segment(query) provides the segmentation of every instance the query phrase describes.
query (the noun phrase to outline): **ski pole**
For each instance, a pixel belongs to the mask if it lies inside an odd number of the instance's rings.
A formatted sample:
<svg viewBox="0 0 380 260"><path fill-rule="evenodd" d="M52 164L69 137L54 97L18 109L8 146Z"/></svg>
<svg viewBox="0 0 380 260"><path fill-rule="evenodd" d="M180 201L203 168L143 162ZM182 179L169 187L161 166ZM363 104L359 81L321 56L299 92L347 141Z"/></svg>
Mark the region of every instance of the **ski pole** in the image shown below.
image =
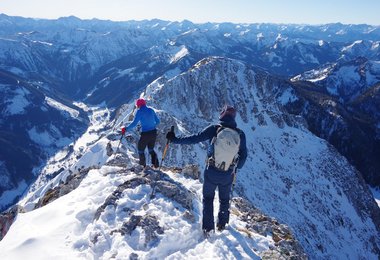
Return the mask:
<svg viewBox="0 0 380 260"><path fill-rule="evenodd" d="M125 134L126 131L124 126L121 130L121 135L118 146L117 147L116 152L118 152L120 144L121 144L122 139Z"/></svg>
<svg viewBox="0 0 380 260"><path fill-rule="evenodd" d="M167 151L169 146L170 140L168 139L165 146L162 156L161 161L159 168L160 171L164 158L166 157L166 155ZM171 128L170 132L174 132L174 126L175 125L171 126Z"/></svg>

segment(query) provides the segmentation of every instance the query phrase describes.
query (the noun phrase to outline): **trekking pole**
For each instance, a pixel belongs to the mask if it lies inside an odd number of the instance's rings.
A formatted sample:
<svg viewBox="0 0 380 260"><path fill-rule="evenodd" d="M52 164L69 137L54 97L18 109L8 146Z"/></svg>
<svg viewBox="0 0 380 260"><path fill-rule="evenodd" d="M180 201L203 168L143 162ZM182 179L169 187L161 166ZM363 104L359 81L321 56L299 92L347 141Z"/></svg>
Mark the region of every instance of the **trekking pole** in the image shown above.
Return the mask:
<svg viewBox="0 0 380 260"><path fill-rule="evenodd" d="M120 144L121 144L122 139L125 134L125 130L126 131L124 127L123 127L121 131L121 136L119 140L119 143L117 147L116 152L118 152Z"/></svg>
<svg viewBox="0 0 380 260"><path fill-rule="evenodd" d="M168 139L165 146L162 156L161 161L159 168L160 171L164 158L166 157L166 155L167 151L169 146L170 140ZM170 132L174 132L174 126L175 125L171 126Z"/></svg>
<svg viewBox="0 0 380 260"><path fill-rule="evenodd" d="M168 139L166 143L166 145L164 149L160 165L157 173L154 179L152 187L152 191L150 195L150 199L153 199L155 196L156 187L157 181L159 177L160 173L160 171L163 161L166 156L167 151L169 146L170 140ZM174 126L171 126L171 128L170 132L174 132Z"/></svg>

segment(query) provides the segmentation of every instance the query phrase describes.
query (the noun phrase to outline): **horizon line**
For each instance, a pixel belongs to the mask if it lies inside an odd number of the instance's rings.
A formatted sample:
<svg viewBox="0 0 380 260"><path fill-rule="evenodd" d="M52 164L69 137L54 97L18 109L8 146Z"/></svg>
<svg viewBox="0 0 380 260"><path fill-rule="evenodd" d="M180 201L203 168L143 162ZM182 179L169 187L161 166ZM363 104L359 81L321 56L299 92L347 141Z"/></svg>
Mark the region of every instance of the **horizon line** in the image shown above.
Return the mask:
<svg viewBox="0 0 380 260"><path fill-rule="evenodd" d="M75 15L62 16L55 18L28 17L24 16L16 15L9 15L4 13L0 13L0 16L3 16L19 18L30 19L38 21L39 20L56 21L60 19L70 18L74 18L83 21L94 21L94 20L106 22L113 22L117 23L130 22L139 22L159 20L160 21L172 23L176 22L180 23L185 22L189 22L193 24L233 24L240 25L238 24L251 25L263 24L282 25L293 25L312 26L335 25L345 25L343 26L358 25L356 26L365 25L375 27L379 27L380 29L380 24L378 25L366 23L347 23L336 21L338 22L318 23L297 23L275 22L234 22L228 21L218 22L214 21L200 22L194 22L190 20L185 18L181 21L177 20L168 20L160 18L131 19L129 20L116 20L100 18L95 17L91 18L82 18Z"/></svg>

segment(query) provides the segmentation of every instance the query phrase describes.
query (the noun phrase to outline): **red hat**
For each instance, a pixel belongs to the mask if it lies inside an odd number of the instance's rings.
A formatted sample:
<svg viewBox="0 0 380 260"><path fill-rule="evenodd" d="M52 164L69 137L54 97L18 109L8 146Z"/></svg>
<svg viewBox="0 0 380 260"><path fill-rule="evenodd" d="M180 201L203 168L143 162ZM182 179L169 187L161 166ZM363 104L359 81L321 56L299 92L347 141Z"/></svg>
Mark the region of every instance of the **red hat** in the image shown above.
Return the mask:
<svg viewBox="0 0 380 260"><path fill-rule="evenodd" d="M145 106L146 105L146 101L144 99L140 98L136 100L136 107L139 108L142 106Z"/></svg>
<svg viewBox="0 0 380 260"><path fill-rule="evenodd" d="M233 106L225 105L222 110L220 114L219 119L222 119L228 116L233 118L234 120L236 116L236 110Z"/></svg>

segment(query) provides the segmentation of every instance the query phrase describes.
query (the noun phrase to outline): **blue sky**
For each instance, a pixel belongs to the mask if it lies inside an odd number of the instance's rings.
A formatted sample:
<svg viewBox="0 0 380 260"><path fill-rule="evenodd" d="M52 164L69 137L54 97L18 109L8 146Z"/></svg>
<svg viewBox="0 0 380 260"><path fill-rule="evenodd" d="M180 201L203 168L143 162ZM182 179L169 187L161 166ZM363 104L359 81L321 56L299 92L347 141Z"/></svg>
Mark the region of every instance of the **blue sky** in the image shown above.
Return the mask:
<svg viewBox="0 0 380 260"><path fill-rule="evenodd" d="M213 22L256 23L266 22L277 23L320 24L338 22L349 24L365 23L375 25L380 25L380 0L261 0L144 0L19 0L0 0L0 13L18 16L54 19L60 17L73 15L83 19L90 19L95 18L119 21L151 19L156 18L173 21L181 21L185 19L198 23Z"/></svg>

